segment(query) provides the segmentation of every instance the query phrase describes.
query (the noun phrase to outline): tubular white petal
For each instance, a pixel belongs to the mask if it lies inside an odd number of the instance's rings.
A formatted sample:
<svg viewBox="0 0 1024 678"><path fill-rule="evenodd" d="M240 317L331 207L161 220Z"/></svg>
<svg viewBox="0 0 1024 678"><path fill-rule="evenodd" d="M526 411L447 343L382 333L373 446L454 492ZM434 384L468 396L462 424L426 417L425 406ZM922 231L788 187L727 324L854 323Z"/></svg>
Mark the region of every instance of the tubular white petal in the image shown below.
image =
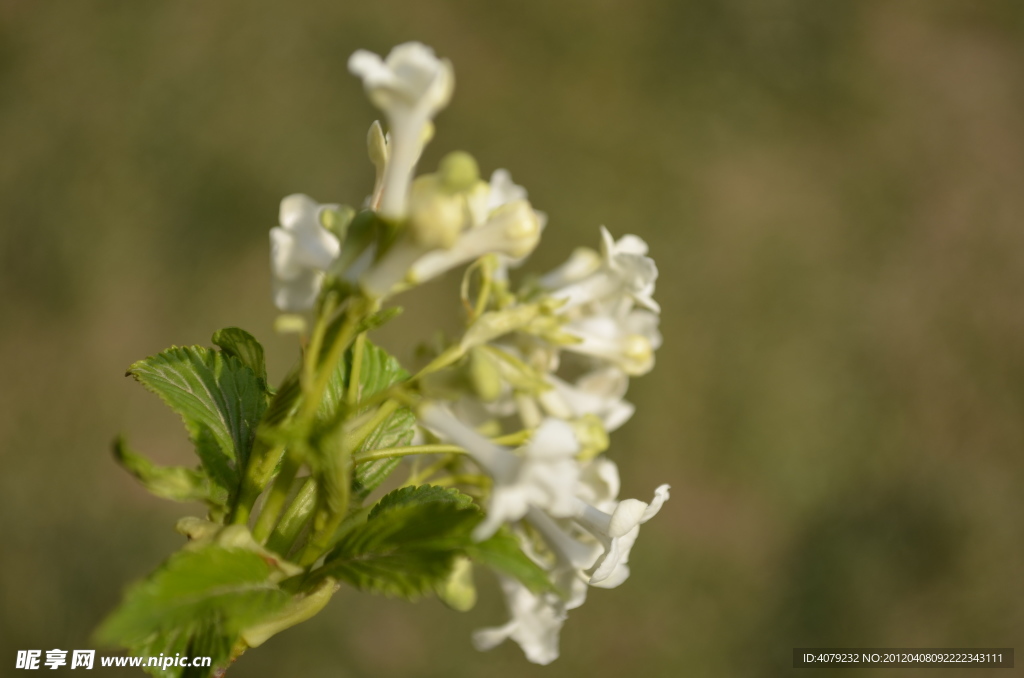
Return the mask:
<svg viewBox="0 0 1024 678"><path fill-rule="evenodd" d="M663 484L656 488L654 497L644 512L640 522L645 523L660 511L664 503L669 499L670 495L669 491L671 487L667 484Z"/></svg>
<svg viewBox="0 0 1024 678"><path fill-rule="evenodd" d="M519 460L512 453L469 428L440 406L433 403L426 403L420 408L419 419L427 427L441 433L446 438L468 451L473 459L498 481L504 481L514 474L519 466Z"/></svg>
<svg viewBox="0 0 1024 678"><path fill-rule="evenodd" d="M500 580L512 620L501 627L483 629L474 633L473 638L474 645L480 650L489 649L510 638L519 645L530 662L545 665L551 663L559 656L559 634L567 615L565 605L554 596L534 594L516 581L502 576Z"/></svg>
<svg viewBox="0 0 1024 678"><path fill-rule="evenodd" d="M527 514L528 520L541 534L550 548L554 551L559 558L570 564L577 570L585 570L593 567L601 553L601 547L595 543L584 543L574 538L562 529L548 514L536 508L531 508Z"/></svg>
<svg viewBox="0 0 1024 678"><path fill-rule="evenodd" d="M450 100L454 84L454 76L450 62L437 58L432 50L420 43L410 42L395 47L383 61L376 55L359 49L349 58L349 71L363 79L364 86L372 102L385 113L388 121L390 138L389 155L381 190L379 212L388 219L402 219L406 214L409 185L413 171L422 151L430 121Z"/></svg>
<svg viewBox="0 0 1024 678"><path fill-rule="evenodd" d="M590 578L590 582L593 586L605 581L607 587L608 581L616 581L620 584L628 575L628 568L624 574L621 570L626 565L632 548L639 533L639 526L634 528L621 537L612 540L606 551L600 557Z"/></svg>
<svg viewBox="0 0 1024 678"><path fill-rule="evenodd" d="M314 304L322 283L323 273L311 270L305 270L293 279L287 280L275 277L273 281L273 296L275 305L281 310L287 312L299 312L309 310Z"/></svg>

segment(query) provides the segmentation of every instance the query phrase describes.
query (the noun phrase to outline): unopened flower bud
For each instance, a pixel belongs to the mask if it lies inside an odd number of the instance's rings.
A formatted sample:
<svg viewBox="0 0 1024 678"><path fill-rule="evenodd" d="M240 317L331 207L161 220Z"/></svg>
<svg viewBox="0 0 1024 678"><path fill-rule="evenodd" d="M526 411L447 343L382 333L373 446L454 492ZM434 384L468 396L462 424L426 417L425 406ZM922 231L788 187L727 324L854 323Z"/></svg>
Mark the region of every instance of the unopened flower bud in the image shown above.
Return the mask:
<svg viewBox="0 0 1024 678"><path fill-rule="evenodd" d="M442 186L450 192L455 193L468 190L479 181L479 168L474 158L468 153L461 151L455 151L446 155L439 164L438 173Z"/></svg>

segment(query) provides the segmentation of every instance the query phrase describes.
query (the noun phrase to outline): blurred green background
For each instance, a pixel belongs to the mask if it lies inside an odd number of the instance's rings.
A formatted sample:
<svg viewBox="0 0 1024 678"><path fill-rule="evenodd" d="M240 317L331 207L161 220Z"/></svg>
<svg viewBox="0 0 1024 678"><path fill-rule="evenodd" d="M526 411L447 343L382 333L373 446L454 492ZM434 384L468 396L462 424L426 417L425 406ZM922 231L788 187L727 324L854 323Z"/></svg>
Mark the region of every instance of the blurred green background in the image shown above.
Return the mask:
<svg viewBox="0 0 1024 678"><path fill-rule="evenodd" d="M0 508L4 532L0 560L0 674L11 674L16 649L93 648L89 635L128 582L147 573L181 543L172 523L200 509L151 499L112 463L108 445L118 431L161 462L188 461L188 443L176 417L122 373L131 362L174 344L206 343L216 328L239 324L267 343L272 377L281 378L296 353L291 339L272 334L267 235L282 196L301 190L322 201L360 202L373 181L364 150L365 129L376 115L344 63L356 47L383 53L402 40L421 39L455 62L457 90L422 166L430 170L446 150L468 149L486 172L506 166L551 221L530 268L546 271L579 244L596 245L598 225L647 239L659 264L664 340L656 370L630 388L639 412L612 440L627 495L646 498L659 482L672 483L673 498L637 543L631 581L612 591L595 590L563 629L562 658L545 670L529 665L512 643L482 655L468 644L471 630L506 618L494 581L483 579L484 599L472 613L458 615L432 600L412 605L344 591L322 615L242 657L229 676L788 676L793 646L1014 646L1024 629L1024 5L1017 0L697 0L266 2L252 0L149 2L0 0ZM411 337L438 321L457 328L459 310L450 278L407 300L407 313L376 338L407 359Z"/></svg>

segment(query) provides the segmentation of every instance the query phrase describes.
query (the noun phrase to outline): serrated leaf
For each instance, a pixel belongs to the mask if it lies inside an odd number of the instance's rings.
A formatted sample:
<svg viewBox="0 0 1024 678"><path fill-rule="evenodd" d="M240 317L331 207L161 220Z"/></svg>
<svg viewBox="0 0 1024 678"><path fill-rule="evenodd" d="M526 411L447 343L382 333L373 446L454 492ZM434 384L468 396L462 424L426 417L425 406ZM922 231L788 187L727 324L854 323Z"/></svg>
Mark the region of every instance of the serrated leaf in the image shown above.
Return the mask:
<svg viewBox="0 0 1024 678"><path fill-rule="evenodd" d="M210 502L216 505L223 505L227 499L226 492L218 496L211 496L211 487L206 475L193 469L173 466L160 466L128 448L123 438L119 437L114 442L113 450L115 458L120 465L133 476L150 492L159 497L181 502L200 501Z"/></svg>
<svg viewBox="0 0 1024 678"><path fill-rule="evenodd" d="M261 426L269 428L278 426L294 413L297 407L301 393L301 388L298 370L293 370L285 379L272 397L261 422Z"/></svg>
<svg viewBox="0 0 1024 678"><path fill-rule="evenodd" d="M394 357L368 340L365 340L359 374L359 387L360 399L364 401L383 390L409 378L409 374ZM415 415L407 408L399 408L367 436L356 451L372 450L407 445L415 433ZM332 376L319 409L319 416L325 420L332 420L338 416L341 408L345 406L348 390L353 354L350 349ZM361 502L387 478L400 462L400 459L383 459L359 465L354 469L352 476L352 496Z"/></svg>
<svg viewBox="0 0 1024 678"><path fill-rule="evenodd" d="M267 375L264 356L264 349L258 340L246 331L236 327L229 327L217 331L212 338L212 342L226 353L235 357L252 370L257 377L267 384Z"/></svg>
<svg viewBox="0 0 1024 678"><path fill-rule="evenodd" d="M347 532L318 572L319 576L330 576L347 582L358 589L381 594L415 599L431 591L447 579L456 558L471 541L470 532L483 516L468 497L454 490L428 486L401 489L386 495L370 513L365 523Z"/></svg>
<svg viewBox="0 0 1024 678"><path fill-rule="evenodd" d="M256 427L267 405L267 391L255 373L235 356L198 346L188 347L173 347L157 355L134 363L127 372L159 397L182 417L204 469L212 482L229 494L235 492L253 443Z"/></svg>
<svg viewBox="0 0 1024 678"><path fill-rule="evenodd" d="M399 488L385 495L371 510L368 519L372 519L385 512L418 504L437 503L453 504L460 508L470 508L478 510L471 497L453 488L445 488L433 485L422 485Z"/></svg>
<svg viewBox="0 0 1024 678"><path fill-rule="evenodd" d="M504 527L487 540L469 545L465 548L465 554L478 563L489 567L503 574L516 579L528 588L536 593L556 591L546 571L524 554L517 540L507 527Z"/></svg>
<svg viewBox="0 0 1024 678"><path fill-rule="evenodd" d="M185 549L173 555L149 577L131 588L120 607L107 618L97 632L99 641L134 647L151 642L155 636L171 633L180 628L190 628L198 622L217 623L225 635L231 636L277 612L289 601L289 595L280 589L276 583L282 573L272 560L255 551L242 548L226 548L217 544L209 544L197 549Z"/></svg>
<svg viewBox="0 0 1024 678"><path fill-rule="evenodd" d="M146 658L163 656L172 657L179 654L188 657L210 657L211 665L207 667L142 666L145 672L157 678L207 678L218 675L218 670L226 667L230 661L234 638L224 632L217 620L208 620L168 631L154 634L145 641L131 647L129 652L134 656Z"/></svg>

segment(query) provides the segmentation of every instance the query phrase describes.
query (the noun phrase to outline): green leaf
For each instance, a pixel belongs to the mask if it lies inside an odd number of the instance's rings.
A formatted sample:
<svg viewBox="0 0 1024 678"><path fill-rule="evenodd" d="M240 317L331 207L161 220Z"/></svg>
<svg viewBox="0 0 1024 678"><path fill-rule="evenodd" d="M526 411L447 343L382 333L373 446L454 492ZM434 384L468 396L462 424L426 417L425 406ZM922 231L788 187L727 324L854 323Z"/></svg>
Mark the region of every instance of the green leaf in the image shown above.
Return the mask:
<svg viewBox="0 0 1024 678"><path fill-rule="evenodd" d="M365 400L397 383L408 379L409 374L396 359L367 339L363 348L363 356L359 372L359 385L360 400ZM356 452L407 445L414 435L416 418L409 408L399 408L365 439ZM319 409L319 417L330 421L339 416L341 408L345 406L353 357L353 353L350 349L332 376ZM387 478L400 462L397 458L380 460L358 465L353 472L352 483L352 498L362 501Z"/></svg>
<svg viewBox="0 0 1024 678"><path fill-rule="evenodd" d="M246 331L235 327L229 327L217 331L212 338L212 342L226 353L239 359L243 364L251 369L257 377L263 381L264 385L268 384L264 356L264 349L257 339Z"/></svg>
<svg viewBox="0 0 1024 678"><path fill-rule="evenodd" d="M96 634L99 643L126 645L135 656L147 657L184 655L212 657L212 667L147 667L146 671L161 678L208 678L229 663L232 651L243 631L277 618L294 597L279 588L278 582L295 572L295 566L279 562L254 543L245 528L235 526L224 530L220 536L192 544L174 555L149 577L129 589L120 607L105 620Z"/></svg>
<svg viewBox="0 0 1024 678"><path fill-rule="evenodd" d="M401 508L431 503L453 504L460 508L468 508L477 509L471 497L455 489L431 485L422 485L399 488L385 495L371 510L368 519L373 519L386 512Z"/></svg>
<svg viewBox="0 0 1024 678"><path fill-rule="evenodd" d="M198 346L173 348L133 364L127 373L157 395L181 416L203 466L213 484L229 495L235 492L252 446L256 427L267 405L267 390L254 372L235 356Z"/></svg>
<svg viewBox="0 0 1024 678"><path fill-rule="evenodd" d="M217 624L224 634L231 636L279 611L291 598L276 585L284 574L273 560L258 552L245 548L228 548L216 543L208 543L194 549L187 548L173 555L149 577L131 588L120 607L105 620L96 635L101 642L120 644L132 647L151 642L154 637L172 633L179 628L191 628L197 622Z"/></svg>
<svg viewBox="0 0 1024 678"><path fill-rule="evenodd" d="M385 496L370 513L365 523L347 532L317 574L321 576L330 576L347 582L358 589L386 595L415 599L430 592L448 578L455 560L471 542L470 532L483 516L470 498L455 490L426 486L399 489Z"/></svg>
<svg viewBox="0 0 1024 678"><path fill-rule="evenodd" d="M158 678L207 678L217 675L218 669L226 668L230 662L234 638L224 631L218 620L212 619L153 634L144 641L130 647L130 653L134 656L146 658L159 656L172 657L179 654L188 657L211 657L211 667L180 667L144 666L143 671Z"/></svg>
<svg viewBox="0 0 1024 678"><path fill-rule="evenodd" d="M518 580L525 586L536 593L555 591L547 572L524 554L517 540L507 527L504 527L485 541L468 545L465 549L465 554L478 563L489 567L503 574Z"/></svg>
<svg viewBox="0 0 1024 678"><path fill-rule="evenodd" d="M213 499L209 482L205 474L189 468L157 465L129 448L122 437L118 437L114 443L113 450L115 458L122 467L143 484L148 491L159 497L181 502L204 501L222 505L227 496Z"/></svg>
<svg viewBox="0 0 1024 678"><path fill-rule="evenodd" d="M279 426L295 413L298 406L301 390L299 372L296 368L287 376L273 395L260 423L261 432L271 430Z"/></svg>

